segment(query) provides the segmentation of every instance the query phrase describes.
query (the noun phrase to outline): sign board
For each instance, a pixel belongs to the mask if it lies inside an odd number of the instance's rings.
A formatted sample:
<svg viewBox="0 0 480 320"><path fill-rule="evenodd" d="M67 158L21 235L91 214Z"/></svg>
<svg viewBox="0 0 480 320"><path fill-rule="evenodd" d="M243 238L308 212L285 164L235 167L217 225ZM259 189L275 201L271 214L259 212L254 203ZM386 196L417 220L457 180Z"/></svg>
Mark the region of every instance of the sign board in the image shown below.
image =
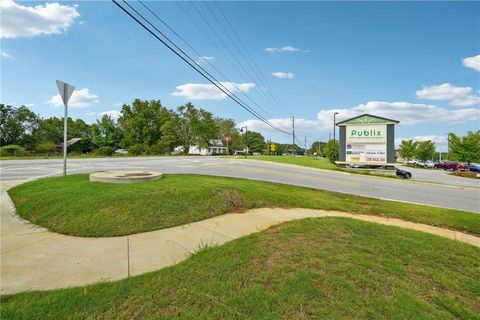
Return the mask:
<svg viewBox="0 0 480 320"><path fill-rule="evenodd" d="M354 163L356 162L378 164L383 164L387 162L387 150L386 141L387 129L386 125L374 124L376 125L352 125L346 127L346 154L345 161Z"/></svg>
<svg viewBox="0 0 480 320"><path fill-rule="evenodd" d="M270 146L270 150L273 152L276 151L276 144L273 144L273 142Z"/></svg>
<svg viewBox="0 0 480 320"><path fill-rule="evenodd" d="M63 82L59 80L56 80L57 87L59 91L61 97L64 104L65 105L67 105L68 102L73 93L75 88L74 86Z"/></svg>

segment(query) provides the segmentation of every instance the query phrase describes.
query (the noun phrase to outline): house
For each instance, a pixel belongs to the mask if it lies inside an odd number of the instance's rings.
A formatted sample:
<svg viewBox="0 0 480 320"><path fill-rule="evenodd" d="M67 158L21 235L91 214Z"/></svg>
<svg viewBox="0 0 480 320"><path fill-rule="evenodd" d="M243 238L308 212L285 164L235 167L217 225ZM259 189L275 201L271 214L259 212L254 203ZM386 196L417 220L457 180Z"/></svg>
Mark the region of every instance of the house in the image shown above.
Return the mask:
<svg viewBox="0 0 480 320"><path fill-rule="evenodd" d="M98 146L90 141L89 139L76 138L72 138L74 139L67 140L67 152L70 153L76 153L80 154L87 153L93 153L94 151ZM56 152L61 153L63 153L64 144L62 143L61 143L56 145Z"/></svg>
<svg viewBox="0 0 480 320"><path fill-rule="evenodd" d="M192 155L208 155L227 154L228 152L227 148L224 146L222 140L218 139L211 139L213 140L209 140L209 147L205 148L201 148L197 145L193 145L189 147L189 154ZM179 146L175 148L173 153L180 153L184 152L184 148L181 146Z"/></svg>

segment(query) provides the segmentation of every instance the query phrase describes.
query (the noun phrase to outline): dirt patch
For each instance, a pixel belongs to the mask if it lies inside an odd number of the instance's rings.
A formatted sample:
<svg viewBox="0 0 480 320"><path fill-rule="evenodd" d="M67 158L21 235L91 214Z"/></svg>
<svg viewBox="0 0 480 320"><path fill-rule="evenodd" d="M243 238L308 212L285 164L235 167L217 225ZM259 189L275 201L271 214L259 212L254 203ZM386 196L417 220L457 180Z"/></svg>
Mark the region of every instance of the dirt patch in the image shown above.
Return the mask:
<svg viewBox="0 0 480 320"><path fill-rule="evenodd" d="M478 178L476 172L471 172L469 171L467 172L458 171L450 174L453 175L468 178L476 179L480 179L480 175Z"/></svg>
<svg viewBox="0 0 480 320"><path fill-rule="evenodd" d="M244 200L242 196L238 191L234 190L229 190L227 191L222 193L222 195L226 204L232 211L233 212L244 212L245 210L245 205Z"/></svg>

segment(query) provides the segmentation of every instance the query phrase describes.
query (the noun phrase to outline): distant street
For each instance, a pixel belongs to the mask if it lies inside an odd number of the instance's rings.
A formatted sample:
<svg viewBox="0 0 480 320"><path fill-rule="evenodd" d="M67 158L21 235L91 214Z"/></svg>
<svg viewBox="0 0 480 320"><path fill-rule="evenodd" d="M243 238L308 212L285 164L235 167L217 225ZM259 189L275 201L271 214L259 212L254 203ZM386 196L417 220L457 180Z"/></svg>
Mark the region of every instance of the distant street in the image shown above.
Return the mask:
<svg viewBox="0 0 480 320"><path fill-rule="evenodd" d="M361 175L330 171L323 171L307 168L278 164L270 162L248 161L215 157L164 157L146 158L138 157L136 158L110 158L70 159L68 163L68 174L85 173L102 170L153 170L165 173L214 175L258 180L296 185L377 198L425 204L471 211L480 212L480 182L456 177L451 183L464 185L465 188L447 185L441 185L391 179L383 179ZM14 180L24 180L49 176L60 175L62 171L62 159L47 160L20 160L2 161L0 175L1 181ZM414 175L424 176L424 180L437 183L450 182L449 177L440 172L429 172L425 170L413 169Z"/></svg>

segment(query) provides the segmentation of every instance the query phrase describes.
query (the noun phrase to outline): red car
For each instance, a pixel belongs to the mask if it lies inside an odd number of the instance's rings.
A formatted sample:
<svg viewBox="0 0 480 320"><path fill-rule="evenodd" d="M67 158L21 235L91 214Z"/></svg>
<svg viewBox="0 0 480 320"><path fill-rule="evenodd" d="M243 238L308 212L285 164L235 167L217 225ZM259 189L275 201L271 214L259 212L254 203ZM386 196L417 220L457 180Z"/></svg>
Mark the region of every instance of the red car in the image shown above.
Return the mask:
<svg viewBox="0 0 480 320"><path fill-rule="evenodd" d="M468 171L469 169L468 165L454 162L441 162L443 163L438 163L433 167L440 169L454 171Z"/></svg>

